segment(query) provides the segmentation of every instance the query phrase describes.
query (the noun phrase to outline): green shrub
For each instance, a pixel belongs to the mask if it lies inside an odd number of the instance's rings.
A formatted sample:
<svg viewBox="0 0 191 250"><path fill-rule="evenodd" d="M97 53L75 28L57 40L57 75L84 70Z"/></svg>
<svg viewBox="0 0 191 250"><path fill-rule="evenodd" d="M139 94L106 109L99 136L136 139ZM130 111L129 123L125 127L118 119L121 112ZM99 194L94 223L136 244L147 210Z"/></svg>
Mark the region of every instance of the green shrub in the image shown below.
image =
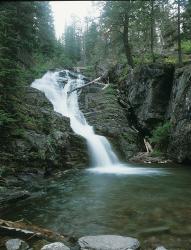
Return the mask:
<svg viewBox="0 0 191 250"><path fill-rule="evenodd" d="M6 111L0 110L0 126L3 126L8 124L13 123L16 121L12 116L11 118L11 114L4 112Z"/></svg>
<svg viewBox="0 0 191 250"><path fill-rule="evenodd" d="M170 57L165 58L164 62L167 63L169 63L176 64L177 60L177 59L178 58L174 57L168 56Z"/></svg>
<svg viewBox="0 0 191 250"><path fill-rule="evenodd" d="M113 95L111 96L116 95L116 90L110 85L105 88L107 89L104 89L105 93L109 95Z"/></svg>
<svg viewBox="0 0 191 250"><path fill-rule="evenodd" d="M164 153L159 150L155 149L154 149L152 153L151 151L151 156L154 157L160 157L164 156Z"/></svg>
<svg viewBox="0 0 191 250"><path fill-rule="evenodd" d="M164 152L168 149L167 148L169 142L171 127L171 123L168 121L163 124L161 124L155 128L152 132L152 137L150 139L151 143L153 143L155 148L161 150L163 152Z"/></svg>
<svg viewBox="0 0 191 250"><path fill-rule="evenodd" d="M190 54L191 52L191 41L189 40L185 40L187 41L182 41L181 45L182 49L183 52L187 54Z"/></svg>

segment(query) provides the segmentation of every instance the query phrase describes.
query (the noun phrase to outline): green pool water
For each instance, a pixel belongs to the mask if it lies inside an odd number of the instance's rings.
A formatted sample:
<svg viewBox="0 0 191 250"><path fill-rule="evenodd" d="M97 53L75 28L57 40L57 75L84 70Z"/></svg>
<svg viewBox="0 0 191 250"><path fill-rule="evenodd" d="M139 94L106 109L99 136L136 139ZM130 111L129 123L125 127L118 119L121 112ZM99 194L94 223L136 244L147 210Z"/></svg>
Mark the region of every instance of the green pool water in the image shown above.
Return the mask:
<svg viewBox="0 0 191 250"><path fill-rule="evenodd" d="M38 190L43 191L41 197L37 196L19 203L14 206L4 217L6 219L18 220L23 218L35 224L55 230L61 233L66 233L78 237L86 235L107 234L114 234L138 237L145 249L151 249L159 244L163 244L169 249L178 249L187 250L191 249L191 168L181 167L173 167L166 165L162 167L157 167L158 172L154 173L148 171L148 167L144 167L145 173L127 174L122 175L93 173L86 170L74 171L70 172L61 178L55 179L47 179ZM154 166L148 166L155 170ZM138 167L131 165L134 168Z"/></svg>

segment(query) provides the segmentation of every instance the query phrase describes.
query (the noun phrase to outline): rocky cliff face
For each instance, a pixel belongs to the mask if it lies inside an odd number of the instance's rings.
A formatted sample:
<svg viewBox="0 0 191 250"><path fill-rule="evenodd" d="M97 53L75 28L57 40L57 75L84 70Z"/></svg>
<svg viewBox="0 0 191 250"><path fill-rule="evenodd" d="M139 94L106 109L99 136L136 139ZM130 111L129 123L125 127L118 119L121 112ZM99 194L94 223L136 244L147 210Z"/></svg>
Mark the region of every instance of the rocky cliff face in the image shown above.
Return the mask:
<svg viewBox="0 0 191 250"><path fill-rule="evenodd" d="M169 154L175 159L179 162L191 163L191 66L189 65L184 67L180 68L175 71L174 80L169 103L169 107L167 112L167 116L170 120L172 124L172 130L170 142L168 150Z"/></svg>
<svg viewBox="0 0 191 250"><path fill-rule="evenodd" d="M190 151L191 145L191 125L190 121L191 115L191 88L190 79L191 65L190 65L175 69L173 65L169 64L152 64L148 65L144 65L131 71L127 72L126 68L122 65L118 65L109 72L110 80L118 87L118 101L125 110L130 124L135 126L143 136L149 135L154 128L161 122L169 120L172 125L172 128L170 138L170 142L168 146L168 152L170 157L179 162L191 162L191 155Z"/></svg>
<svg viewBox="0 0 191 250"><path fill-rule="evenodd" d="M24 122L22 125L20 135L12 138L10 144L1 149L1 153L4 165L23 166L39 167L37 168L45 167L60 168L64 169L77 166L83 166L88 164L88 159L86 145L84 139L74 134L70 127L69 119L53 111L53 107L44 94L37 90L29 87L26 91L24 98L22 100L22 109L20 111L24 117Z"/></svg>
<svg viewBox="0 0 191 250"><path fill-rule="evenodd" d="M125 110L119 105L117 97L117 90L114 85L110 85L102 91L102 86L94 84L82 89L80 96L80 108L83 112L89 124L93 126L95 131L97 134L106 136L111 143L113 147L114 151L118 153L122 160L127 160L136 153L140 150L140 135L136 129L130 126L127 118Z"/></svg>

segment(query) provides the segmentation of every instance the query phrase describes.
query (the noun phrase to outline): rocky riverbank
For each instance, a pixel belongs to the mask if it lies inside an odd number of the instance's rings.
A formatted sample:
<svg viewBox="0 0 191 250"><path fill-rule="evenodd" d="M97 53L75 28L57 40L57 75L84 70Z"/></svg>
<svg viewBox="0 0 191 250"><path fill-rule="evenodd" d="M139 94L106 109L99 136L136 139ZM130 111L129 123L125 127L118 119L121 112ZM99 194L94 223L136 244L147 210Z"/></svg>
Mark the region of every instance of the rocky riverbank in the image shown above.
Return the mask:
<svg viewBox="0 0 191 250"><path fill-rule="evenodd" d="M143 249L148 250L152 249L153 250L168 250L163 246L158 243L158 246L153 248L142 248L140 243L138 239L131 237L122 236L114 235L99 235L95 236L85 236L75 240L74 242L64 240L51 243L44 239L38 240L35 242L30 240L26 241L18 238L10 239L6 239L6 238L1 241L1 246L0 249L13 250L31 250L29 249L38 250L138 250ZM4 248L1 247L4 246Z"/></svg>

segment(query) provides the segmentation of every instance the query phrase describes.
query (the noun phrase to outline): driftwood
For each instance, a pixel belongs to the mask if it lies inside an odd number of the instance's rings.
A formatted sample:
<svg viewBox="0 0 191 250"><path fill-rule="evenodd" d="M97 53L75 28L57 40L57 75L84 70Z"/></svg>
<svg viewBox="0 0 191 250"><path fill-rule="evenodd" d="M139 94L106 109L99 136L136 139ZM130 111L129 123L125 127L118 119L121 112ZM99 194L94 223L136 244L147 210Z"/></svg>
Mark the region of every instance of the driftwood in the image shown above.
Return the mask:
<svg viewBox="0 0 191 250"><path fill-rule="evenodd" d="M42 228L35 225L30 225L23 222L22 221L22 220L14 222L0 219L0 235L9 235L15 237L21 237L27 239L25 240L29 240L33 238L50 240L57 241L61 241L66 240L67 237L47 229Z"/></svg>
<svg viewBox="0 0 191 250"><path fill-rule="evenodd" d="M75 91L86 87L96 82L96 83L101 85L106 85L102 83L97 83L99 81L103 79L104 75L102 76L101 76L97 78L92 81L91 81L88 83L79 87L77 87L67 92L67 94L69 94Z"/></svg>

